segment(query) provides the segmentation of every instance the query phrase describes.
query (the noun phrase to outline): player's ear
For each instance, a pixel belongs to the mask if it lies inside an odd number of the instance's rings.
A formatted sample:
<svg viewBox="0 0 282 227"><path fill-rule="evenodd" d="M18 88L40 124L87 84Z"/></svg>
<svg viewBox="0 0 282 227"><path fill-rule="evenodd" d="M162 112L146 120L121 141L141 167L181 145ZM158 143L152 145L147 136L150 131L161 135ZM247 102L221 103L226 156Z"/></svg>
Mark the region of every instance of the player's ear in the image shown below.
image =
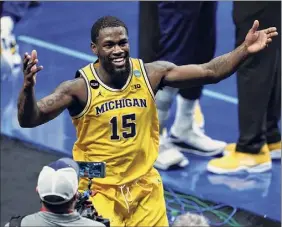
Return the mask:
<svg viewBox="0 0 282 227"><path fill-rule="evenodd" d="M98 54L97 46L98 45L93 42L91 42L90 46L93 53L96 55Z"/></svg>

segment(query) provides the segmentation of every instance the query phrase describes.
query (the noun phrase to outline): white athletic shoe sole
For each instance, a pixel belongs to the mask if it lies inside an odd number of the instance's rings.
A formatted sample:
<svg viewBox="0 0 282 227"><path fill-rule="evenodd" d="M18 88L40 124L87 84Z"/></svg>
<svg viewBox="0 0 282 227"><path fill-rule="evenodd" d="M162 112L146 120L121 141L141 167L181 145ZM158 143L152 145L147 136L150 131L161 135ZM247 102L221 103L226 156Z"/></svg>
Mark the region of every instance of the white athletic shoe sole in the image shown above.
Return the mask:
<svg viewBox="0 0 282 227"><path fill-rule="evenodd" d="M182 151L188 153L194 154L200 156L209 157L218 155L223 153L226 146L226 143L220 141L216 141L220 144L217 149L211 150L202 150L199 146L199 148L182 140L176 137L170 137L169 140Z"/></svg>
<svg viewBox="0 0 282 227"><path fill-rule="evenodd" d="M209 165L207 165L207 170L210 172L217 174L229 174L241 172L246 171L244 172L253 173L258 173L265 172L271 170L272 166L272 164L271 162L267 162L254 166L241 166L235 169L225 169Z"/></svg>
<svg viewBox="0 0 282 227"><path fill-rule="evenodd" d="M165 149L164 149L160 151L157 159L154 164L154 167L158 168L156 169L166 170L173 166L185 167L189 164L189 160L177 149L173 147Z"/></svg>

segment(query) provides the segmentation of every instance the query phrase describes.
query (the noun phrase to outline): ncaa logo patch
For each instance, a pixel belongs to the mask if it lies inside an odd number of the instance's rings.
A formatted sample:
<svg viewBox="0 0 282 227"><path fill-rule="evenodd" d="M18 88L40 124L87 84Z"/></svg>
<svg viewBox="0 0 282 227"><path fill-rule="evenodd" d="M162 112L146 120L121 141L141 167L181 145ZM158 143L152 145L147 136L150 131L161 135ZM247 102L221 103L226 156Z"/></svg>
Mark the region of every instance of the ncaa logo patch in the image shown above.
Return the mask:
<svg viewBox="0 0 282 227"><path fill-rule="evenodd" d="M98 81L94 80L91 80L90 82L90 86L94 89L95 89L99 88L99 84Z"/></svg>
<svg viewBox="0 0 282 227"><path fill-rule="evenodd" d="M141 76L141 72L138 70L134 70L133 73L136 77L140 77Z"/></svg>

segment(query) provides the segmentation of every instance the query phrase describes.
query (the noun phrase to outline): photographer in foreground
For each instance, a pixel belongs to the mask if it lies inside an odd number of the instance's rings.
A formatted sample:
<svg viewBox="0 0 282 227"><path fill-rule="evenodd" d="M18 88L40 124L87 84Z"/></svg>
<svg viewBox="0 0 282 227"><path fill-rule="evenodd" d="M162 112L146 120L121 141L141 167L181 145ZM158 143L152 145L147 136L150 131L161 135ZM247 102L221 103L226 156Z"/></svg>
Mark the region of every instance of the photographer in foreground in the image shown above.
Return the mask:
<svg viewBox="0 0 282 227"><path fill-rule="evenodd" d="M78 197L78 173L79 169L77 163L68 158L63 158L49 164L48 166L44 166L38 177L37 191L39 195L42 205L41 211L29 215L11 218L10 222L5 225L5 227L12 226L95 226L104 227L105 225L99 222L82 217L75 209L75 207Z"/></svg>

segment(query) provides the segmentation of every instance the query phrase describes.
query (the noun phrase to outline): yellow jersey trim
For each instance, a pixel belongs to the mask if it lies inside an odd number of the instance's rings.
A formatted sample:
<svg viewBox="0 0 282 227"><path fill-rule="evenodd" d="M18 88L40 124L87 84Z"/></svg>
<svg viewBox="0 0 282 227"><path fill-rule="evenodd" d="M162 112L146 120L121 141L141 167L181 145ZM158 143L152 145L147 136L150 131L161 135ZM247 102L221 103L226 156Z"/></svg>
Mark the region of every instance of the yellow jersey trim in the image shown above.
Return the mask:
<svg viewBox="0 0 282 227"><path fill-rule="evenodd" d="M91 105L92 95L91 90L90 88L88 79L84 71L83 70L82 68L80 71L79 69L80 74L85 81L86 82L87 90L87 102L83 110L78 114L74 116L72 116L73 119L77 119L82 117L82 116L86 114L89 109Z"/></svg>
<svg viewBox="0 0 282 227"><path fill-rule="evenodd" d="M145 69L143 61L140 59L138 59L142 73L144 76L145 82L150 92L153 99L154 101L155 99L155 95L154 93L151 85L147 74Z"/></svg>

